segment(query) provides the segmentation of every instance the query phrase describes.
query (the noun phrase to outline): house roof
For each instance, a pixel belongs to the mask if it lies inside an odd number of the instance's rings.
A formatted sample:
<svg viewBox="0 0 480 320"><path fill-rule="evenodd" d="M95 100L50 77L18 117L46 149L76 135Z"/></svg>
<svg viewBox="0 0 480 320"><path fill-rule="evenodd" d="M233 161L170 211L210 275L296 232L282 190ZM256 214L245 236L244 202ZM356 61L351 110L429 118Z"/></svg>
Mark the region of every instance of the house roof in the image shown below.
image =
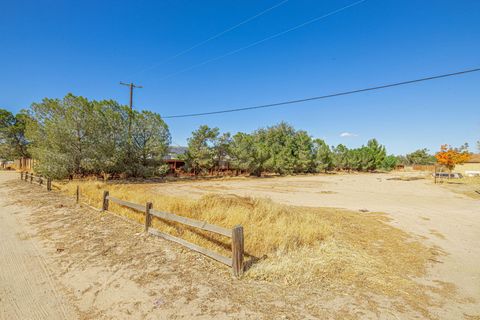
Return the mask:
<svg viewBox="0 0 480 320"><path fill-rule="evenodd" d="M480 163L480 154L472 154L470 159L466 162L469 163Z"/></svg>
<svg viewBox="0 0 480 320"><path fill-rule="evenodd" d="M179 146L170 146L168 149L168 153L173 154L177 154L177 155L186 153L187 149L188 149L187 147Z"/></svg>
<svg viewBox="0 0 480 320"><path fill-rule="evenodd" d="M188 148L187 147L177 146L170 146L168 149L167 154L164 158L164 160L169 160L178 159L179 156L184 154L186 153Z"/></svg>

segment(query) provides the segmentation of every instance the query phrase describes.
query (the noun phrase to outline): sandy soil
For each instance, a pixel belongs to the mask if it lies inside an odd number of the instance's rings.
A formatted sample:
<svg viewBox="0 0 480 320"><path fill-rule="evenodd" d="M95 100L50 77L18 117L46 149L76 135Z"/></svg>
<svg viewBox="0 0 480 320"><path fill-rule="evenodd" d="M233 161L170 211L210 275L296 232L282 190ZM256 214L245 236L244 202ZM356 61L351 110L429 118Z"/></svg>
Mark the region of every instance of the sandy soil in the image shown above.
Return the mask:
<svg viewBox="0 0 480 320"><path fill-rule="evenodd" d="M44 251L40 248L37 240L31 238L28 226L21 221L25 214L25 208L13 205L7 189L3 186L0 190L0 319L4 320L17 319L75 319L76 315L71 306L66 300L63 294L59 291L61 286L52 276L49 263ZM10 175L0 174L0 183L4 183Z"/></svg>
<svg viewBox="0 0 480 320"><path fill-rule="evenodd" d="M233 279L227 269L210 260L160 239L144 235L142 226L131 223L110 214L104 214L74 204L72 199L19 181L17 175L0 172L0 271L0 316L5 319L283 319L423 319L422 315L414 312L393 310L390 301L374 295L359 297L343 296L322 290L289 287L282 284ZM157 186L159 192L172 193L188 196L198 196L207 192L216 192L269 197L276 201L293 204L342 207L357 210L384 211L392 215L395 225L425 237L426 242L437 245L447 252L430 272L429 278L452 282L458 287L458 298L448 301L440 308L431 311L435 319L476 319L480 313L480 249L477 244L480 239L479 200L474 200L431 184L426 180L405 181L389 180L393 175L335 175L197 182L168 183Z"/></svg>
<svg viewBox="0 0 480 320"><path fill-rule="evenodd" d="M441 248L448 254L430 272L432 278L454 283L462 296L473 301L469 306L451 304L445 308L464 310L476 314L480 313L480 240L480 201L461 194L452 192L450 188L434 184L419 173L402 173L388 174L347 174L283 177L252 179L252 178L186 182L178 182L174 184L162 184L157 187L158 192L191 197L198 197L206 193L218 193L257 197L265 197L281 203L304 206L325 207L336 207L354 210L362 210L386 212L393 218L393 224L407 231L425 237L426 242Z"/></svg>
<svg viewBox="0 0 480 320"><path fill-rule="evenodd" d="M48 192L43 188L20 181L17 174L0 173L1 217L13 221L0 232L0 244L12 238L17 245L2 246L2 254L8 256L15 254L19 256L14 262L0 258L0 269L3 273L0 294L0 308L3 319L221 319L355 319L360 318L377 319L376 313L391 315L387 305L372 312L370 305L373 301L382 301L382 296L359 300L354 297L340 296L323 291L314 291L266 282L233 279L227 268L198 254L189 251L167 241L144 234L142 226L111 214L98 212L75 204L73 200L55 192ZM48 266L48 286L38 276L43 268L41 264L25 262L31 257L16 247L28 246L24 241L31 242L45 258L44 266ZM61 313L55 318L55 313L61 304L67 310L65 316Z"/></svg>

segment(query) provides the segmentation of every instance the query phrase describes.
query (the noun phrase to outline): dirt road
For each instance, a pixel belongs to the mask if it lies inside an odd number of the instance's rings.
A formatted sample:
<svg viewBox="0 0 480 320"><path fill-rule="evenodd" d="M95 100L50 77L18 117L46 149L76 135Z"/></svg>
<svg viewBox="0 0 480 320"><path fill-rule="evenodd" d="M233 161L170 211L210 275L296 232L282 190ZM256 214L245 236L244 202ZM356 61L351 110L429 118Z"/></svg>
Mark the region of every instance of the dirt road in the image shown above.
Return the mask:
<svg viewBox="0 0 480 320"><path fill-rule="evenodd" d="M0 319L10 320L39 319L76 319L76 315L60 290L61 285L52 278L52 273L45 257L43 250L39 249L38 239L32 239L29 235L30 231L21 220L25 217L25 208L19 207L12 204L5 188L0 188ZM0 174L0 184L4 185L5 181L12 178L12 174Z"/></svg>

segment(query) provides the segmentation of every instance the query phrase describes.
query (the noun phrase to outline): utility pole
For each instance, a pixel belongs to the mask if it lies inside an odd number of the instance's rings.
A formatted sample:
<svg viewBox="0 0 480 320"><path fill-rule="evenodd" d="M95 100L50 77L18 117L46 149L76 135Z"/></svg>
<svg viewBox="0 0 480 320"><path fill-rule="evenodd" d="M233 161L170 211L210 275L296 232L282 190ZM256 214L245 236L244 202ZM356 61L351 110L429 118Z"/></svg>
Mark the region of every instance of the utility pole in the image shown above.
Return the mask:
<svg viewBox="0 0 480 320"><path fill-rule="evenodd" d="M129 141L131 137L131 129L133 113L133 89L136 88L143 88L142 86L136 85L133 83L126 83L120 82L120 85L128 86L130 89L130 101L129 106L130 108L129 121L128 129Z"/></svg>

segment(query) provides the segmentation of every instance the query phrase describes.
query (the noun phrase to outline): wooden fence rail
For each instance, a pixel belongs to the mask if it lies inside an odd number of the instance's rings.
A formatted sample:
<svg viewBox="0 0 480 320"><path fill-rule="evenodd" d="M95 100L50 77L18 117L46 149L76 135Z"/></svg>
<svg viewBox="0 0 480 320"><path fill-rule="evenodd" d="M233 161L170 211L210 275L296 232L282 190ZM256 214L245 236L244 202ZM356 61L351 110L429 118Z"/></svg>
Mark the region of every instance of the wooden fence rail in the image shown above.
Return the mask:
<svg viewBox="0 0 480 320"><path fill-rule="evenodd" d="M206 256L232 268L233 274L238 277L242 275L244 270L244 235L242 226L236 226L232 229L229 229L211 224L205 221L201 221L171 213L154 210L151 202L147 202L145 206L110 196L109 191L104 191L101 211L108 211L110 201L119 205L141 212L145 214L145 232L165 239L174 242ZM178 223L205 231L212 232L232 239L231 243L232 257L230 258L219 254L211 250L189 242L185 240L157 230L151 227L152 216L160 219ZM52 179L39 176L26 172L20 172L20 179L31 183L35 182L42 186L46 178L46 186L48 191L52 191ZM77 184L76 193L76 202L80 204L80 189Z"/></svg>
<svg viewBox="0 0 480 320"><path fill-rule="evenodd" d="M35 175L32 173L24 172L20 172L20 176L21 180L30 181L30 183L37 183L41 186L45 185L44 184L45 181L46 183L46 187L48 191L51 191L52 189L52 179L50 178L46 178L41 176Z"/></svg>
<svg viewBox="0 0 480 320"><path fill-rule="evenodd" d="M145 214L145 231L150 234L158 236L186 247L194 251L198 252L232 268L234 275L239 276L243 274L244 266L244 247L243 226L236 226L232 229L228 229L202 221L197 220L170 213L153 210L152 202L147 202L146 205L141 205L110 196L108 191L104 191L102 204L102 211L108 211L110 201L125 207L141 212ZM151 227L151 218L153 216L165 220L183 224L188 226L215 233L232 239L232 257L230 258L221 255L211 250L189 242L183 239L162 232Z"/></svg>

